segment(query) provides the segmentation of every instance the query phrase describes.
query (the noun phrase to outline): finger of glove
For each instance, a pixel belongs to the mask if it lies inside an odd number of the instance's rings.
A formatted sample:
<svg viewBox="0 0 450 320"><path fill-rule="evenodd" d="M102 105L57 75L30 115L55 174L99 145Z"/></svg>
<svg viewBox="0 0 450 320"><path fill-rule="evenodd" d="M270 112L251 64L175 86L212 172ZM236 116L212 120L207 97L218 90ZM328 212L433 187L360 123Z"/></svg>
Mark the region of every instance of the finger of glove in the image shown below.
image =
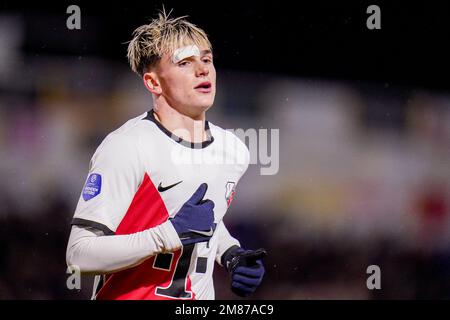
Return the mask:
<svg viewBox="0 0 450 320"><path fill-rule="evenodd" d="M211 200L207 199L209 200L204 200L202 204L201 205L202 209L204 209L206 211L213 211L214 207L215 207L215 203Z"/></svg>
<svg viewBox="0 0 450 320"><path fill-rule="evenodd" d="M253 293L256 289L256 287L254 286L249 286L240 282L234 281L233 281L231 285L232 288L235 289L237 289L247 295ZM233 291L236 292L235 290Z"/></svg>
<svg viewBox="0 0 450 320"><path fill-rule="evenodd" d="M193 204L197 204L202 200L206 193L208 186L206 183L202 183L194 193L188 201L189 203Z"/></svg>
<svg viewBox="0 0 450 320"><path fill-rule="evenodd" d="M195 220L195 229L209 231L214 225L214 213L211 211L202 210L198 210L196 213Z"/></svg>
<svg viewBox="0 0 450 320"><path fill-rule="evenodd" d="M244 276L239 274L235 274L232 278L233 282L238 282L245 285L250 286L257 286L261 283L262 279L262 274L260 277L256 278Z"/></svg>
<svg viewBox="0 0 450 320"><path fill-rule="evenodd" d="M248 291L244 291L240 289L236 288L232 286L231 288L232 292L233 292L237 295L241 297L246 297L252 294L254 292Z"/></svg>
<svg viewBox="0 0 450 320"><path fill-rule="evenodd" d="M233 267L235 272L236 268L240 268L238 267L250 268L255 269L264 268L263 265L262 260L257 260L255 261L243 258L244 257L239 257L239 259L237 263Z"/></svg>
<svg viewBox="0 0 450 320"><path fill-rule="evenodd" d="M239 256L246 259L247 261L255 263L263 258L267 255L266 251L263 249L259 249L254 251L250 250L245 251L239 254Z"/></svg>
<svg viewBox="0 0 450 320"><path fill-rule="evenodd" d="M239 275L247 277L256 278L260 278L264 275L265 271L263 267L262 266L257 268L251 268L243 266L240 266L235 269L233 273L233 278L235 275Z"/></svg>

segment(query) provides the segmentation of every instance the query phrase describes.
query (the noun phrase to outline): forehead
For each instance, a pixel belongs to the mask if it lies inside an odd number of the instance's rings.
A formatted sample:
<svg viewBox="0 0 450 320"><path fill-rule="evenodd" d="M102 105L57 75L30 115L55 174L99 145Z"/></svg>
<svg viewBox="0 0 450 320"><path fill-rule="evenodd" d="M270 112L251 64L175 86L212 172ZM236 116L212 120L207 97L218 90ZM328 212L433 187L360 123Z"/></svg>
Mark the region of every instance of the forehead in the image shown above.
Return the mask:
<svg viewBox="0 0 450 320"><path fill-rule="evenodd" d="M174 49L174 51L170 53L165 54L163 58L165 60L170 63L174 63L175 64L187 58L194 57L201 57L205 55L211 54L212 56L212 52L209 46L202 46L200 47L194 44L189 44L191 45L182 46Z"/></svg>
<svg viewBox="0 0 450 320"><path fill-rule="evenodd" d="M178 50L181 48L186 47L193 46L197 46L200 51L201 52L205 50L210 50L212 49L210 44L208 40L202 37L188 37L184 36L176 39L173 39L168 46L166 52L168 52L168 55L171 56Z"/></svg>

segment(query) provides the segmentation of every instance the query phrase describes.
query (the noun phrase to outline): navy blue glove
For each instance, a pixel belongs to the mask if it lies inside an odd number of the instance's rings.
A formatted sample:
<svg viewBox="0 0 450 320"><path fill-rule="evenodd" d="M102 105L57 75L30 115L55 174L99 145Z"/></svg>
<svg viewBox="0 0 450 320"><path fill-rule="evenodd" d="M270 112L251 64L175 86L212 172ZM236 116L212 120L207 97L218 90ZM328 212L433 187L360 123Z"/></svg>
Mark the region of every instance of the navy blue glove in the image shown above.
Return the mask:
<svg viewBox="0 0 450 320"><path fill-rule="evenodd" d="M255 291L262 281L265 271L262 260L267 254L265 250L261 248L257 250L245 250L237 246L233 246L224 253L222 257L222 263L231 275L231 290L240 297L245 297L255 292Z"/></svg>
<svg viewBox="0 0 450 320"><path fill-rule="evenodd" d="M207 190L208 185L203 182L187 202L183 205L174 218L170 219L170 220L178 234L183 245L209 241L213 234L215 228L214 219L214 202L210 200L202 200Z"/></svg>

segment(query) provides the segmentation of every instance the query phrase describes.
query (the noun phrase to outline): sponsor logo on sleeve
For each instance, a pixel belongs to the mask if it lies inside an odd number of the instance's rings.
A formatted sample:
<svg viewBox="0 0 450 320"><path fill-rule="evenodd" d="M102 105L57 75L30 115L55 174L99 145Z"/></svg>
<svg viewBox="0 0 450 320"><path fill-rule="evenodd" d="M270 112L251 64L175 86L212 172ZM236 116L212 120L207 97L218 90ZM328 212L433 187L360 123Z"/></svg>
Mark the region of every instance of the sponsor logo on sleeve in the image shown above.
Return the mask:
<svg viewBox="0 0 450 320"><path fill-rule="evenodd" d="M82 196L85 201L87 201L93 198L99 194L100 194L101 190L102 179L101 175L96 173L91 173L93 174L90 174L87 180L83 190Z"/></svg>

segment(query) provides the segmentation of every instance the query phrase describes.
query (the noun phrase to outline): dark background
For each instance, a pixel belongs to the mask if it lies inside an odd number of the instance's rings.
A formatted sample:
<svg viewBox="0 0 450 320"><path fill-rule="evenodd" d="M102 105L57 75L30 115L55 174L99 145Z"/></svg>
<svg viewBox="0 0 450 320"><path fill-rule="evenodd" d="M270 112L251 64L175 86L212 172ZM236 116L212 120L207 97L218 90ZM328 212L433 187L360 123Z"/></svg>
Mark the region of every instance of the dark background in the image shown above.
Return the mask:
<svg viewBox="0 0 450 320"><path fill-rule="evenodd" d="M84 1L53 3L46 1L33 2L11 1L2 1L1 10L22 15L26 20L26 37L24 51L38 55L47 53L62 54L92 54L123 61L126 47L123 43L129 41L131 32L139 25L148 21L164 4L167 10L174 9L173 15L190 15L191 20L205 29L213 42L217 67L221 67L258 72L344 79L363 80L409 84L447 89L446 75L450 70L448 38L450 31L448 20L450 10L448 2L409 2L405 1L385 2L356 1L349 3L334 3L330 1L227 1L219 2L189 1L152 1L132 3L128 1L100 2ZM82 9L82 30L69 31L64 24L68 15L62 15L69 4L78 4ZM382 30L369 30L366 26L367 15L366 10L370 4L377 4L381 10Z"/></svg>

